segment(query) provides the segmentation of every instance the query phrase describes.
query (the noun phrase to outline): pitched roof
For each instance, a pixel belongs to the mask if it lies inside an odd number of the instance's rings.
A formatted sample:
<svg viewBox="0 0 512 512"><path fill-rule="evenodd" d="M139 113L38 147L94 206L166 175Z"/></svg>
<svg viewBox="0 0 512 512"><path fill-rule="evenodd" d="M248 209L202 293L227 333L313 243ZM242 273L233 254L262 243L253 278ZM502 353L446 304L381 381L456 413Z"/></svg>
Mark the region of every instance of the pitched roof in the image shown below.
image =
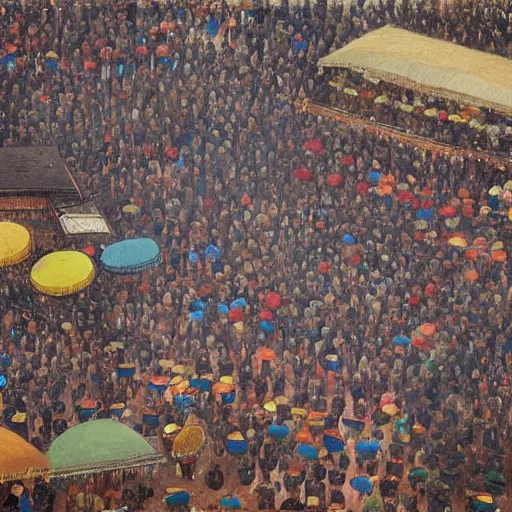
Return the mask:
<svg viewBox="0 0 512 512"><path fill-rule="evenodd" d="M81 193L75 181L61 159L58 149L54 146L27 147L16 147L0 148L0 196L27 196L48 197L52 198L61 197L81 199Z"/></svg>
<svg viewBox="0 0 512 512"><path fill-rule="evenodd" d="M506 113L512 113L512 85L510 81L512 74L512 60L478 51L389 26L385 26L369 33L320 60L318 64L322 67L335 67L353 69L360 72L364 72L369 76L428 94L455 100L461 103L494 109Z"/></svg>

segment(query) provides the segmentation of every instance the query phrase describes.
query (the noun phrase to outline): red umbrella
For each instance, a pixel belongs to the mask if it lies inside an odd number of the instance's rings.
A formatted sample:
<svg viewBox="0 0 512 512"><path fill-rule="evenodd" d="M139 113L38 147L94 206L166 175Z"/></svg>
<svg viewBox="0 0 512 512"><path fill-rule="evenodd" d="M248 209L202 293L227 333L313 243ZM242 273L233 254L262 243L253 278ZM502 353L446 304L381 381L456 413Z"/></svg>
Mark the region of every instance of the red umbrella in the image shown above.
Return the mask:
<svg viewBox="0 0 512 512"><path fill-rule="evenodd" d="M357 193L362 195L366 195L368 192L370 188L370 184L369 184L366 182L361 182L357 184L356 189Z"/></svg>
<svg viewBox="0 0 512 512"><path fill-rule="evenodd" d="M263 361L270 361L274 360L276 356L275 352L271 349L264 347L260 347L258 350L258 358Z"/></svg>
<svg viewBox="0 0 512 512"><path fill-rule="evenodd" d="M163 57L167 57L169 53L169 47L166 45L159 45L156 49L156 56L160 58Z"/></svg>
<svg viewBox="0 0 512 512"><path fill-rule="evenodd" d="M432 283L429 283L425 288L425 295L428 296L432 297L433 296L436 294L437 290L436 286Z"/></svg>
<svg viewBox="0 0 512 512"><path fill-rule="evenodd" d="M342 184L343 180L343 179L342 175L338 174L329 174L326 181L329 186L334 187L338 187Z"/></svg>
<svg viewBox="0 0 512 512"><path fill-rule="evenodd" d="M241 201L241 205L244 206L248 206L251 204L251 200L250 196L246 193L245 192L242 196Z"/></svg>
<svg viewBox="0 0 512 512"><path fill-rule="evenodd" d="M451 206L443 206L445 207L441 207L439 211L439 215L443 217L452 218L456 216L457 212L456 208L455 208Z"/></svg>
<svg viewBox="0 0 512 512"><path fill-rule="evenodd" d="M398 199L400 203L407 203L413 200L414 199L414 195L412 192L408 191L401 191L398 196Z"/></svg>
<svg viewBox="0 0 512 512"><path fill-rule="evenodd" d="M413 296L408 299L408 302L410 306L416 306L420 304L420 298L416 296Z"/></svg>
<svg viewBox="0 0 512 512"><path fill-rule="evenodd" d="M314 178L312 174L308 169L304 167L300 167L299 169L295 170L293 174L295 178L296 178L301 181L310 181Z"/></svg>
<svg viewBox="0 0 512 512"><path fill-rule="evenodd" d="M330 264L326 262L320 262L318 265L318 272L322 274L326 274L330 272L331 268Z"/></svg>
<svg viewBox="0 0 512 512"><path fill-rule="evenodd" d="M84 67L85 71L92 71L96 70L97 66L95 62L93 61L89 61L89 60L84 62Z"/></svg>
<svg viewBox="0 0 512 512"><path fill-rule="evenodd" d="M270 292L265 298L265 303L268 308L273 309L277 309L280 307L281 303L281 296L278 294L274 292Z"/></svg>
<svg viewBox="0 0 512 512"><path fill-rule="evenodd" d="M148 48L145 46L138 46L136 49L136 54L140 56L144 56L148 54Z"/></svg>
<svg viewBox="0 0 512 512"><path fill-rule="evenodd" d="M341 163L342 163L342 165L350 166L354 164L354 160L352 156L348 155L344 156Z"/></svg>
<svg viewBox="0 0 512 512"><path fill-rule="evenodd" d="M244 313L242 308L234 308L229 311L228 317L230 321L234 323L243 321L244 317Z"/></svg>
<svg viewBox="0 0 512 512"><path fill-rule="evenodd" d="M97 254L96 253L95 247L91 244L90 244L85 247L82 250L83 253L92 258L93 257Z"/></svg>
<svg viewBox="0 0 512 512"><path fill-rule="evenodd" d="M263 321L272 321L274 317L272 311L268 310L264 310L259 313L259 318Z"/></svg>
<svg viewBox="0 0 512 512"><path fill-rule="evenodd" d="M322 142L319 138L318 138L307 140L303 147L304 151L309 151L317 155L322 155L325 151L325 149Z"/></svg>

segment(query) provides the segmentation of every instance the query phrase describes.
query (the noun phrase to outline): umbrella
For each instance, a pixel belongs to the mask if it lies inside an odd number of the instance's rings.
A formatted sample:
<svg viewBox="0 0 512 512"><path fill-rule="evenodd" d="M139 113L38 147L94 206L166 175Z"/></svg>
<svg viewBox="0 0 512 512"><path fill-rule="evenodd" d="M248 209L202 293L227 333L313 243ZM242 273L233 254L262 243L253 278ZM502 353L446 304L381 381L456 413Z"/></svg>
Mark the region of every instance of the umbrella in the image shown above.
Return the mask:
<svg viewBox="0 0 512 512"><path fill-rule="evenodd" d="M200 322L202 321L204 317L204 313L202 310L198 310L191 313L190 312L189 318L189 322L193 322L195 321Z"/></svg>
<svg viewBox="0 0 512 512"><path fill-rule="evenodd" d="M180 432L174 440L172 449L175 454L179 456L183 456L197 453L203 446L206 438L203 430L200 426L194 425L186 425Z"/></svg>
<svg viewBox="0 0 512 512"><path fill-rule="evenodd" d="M167 496L162 500L170 507L182 507L188 505L190 498L190 494L186 491L182 489L176 488L168 488L166 490Z"/></svg>
<svg viewBox="0 0 512 512"><path fill-rule="evenodd" d="M326 181L327 184L332 187L338 187L342 185L343 179L342 175L338 174L329 174Z"/></svg>
<svg viewBox="0 0 512 512"><path fill-rule="evenodd" d="M505 251L501 250L491 251L491 259L496 262L503 262L507 260L507 254Z"/></svg>
<svg viewBox="0 0 512 512"><path fill-rule="evenodd" d="M349 245L353 245L356 243L356 239L350 234L345 234L343 237L342 242Z"/></svg>
<svg viewBox="0 0 512 512"><path fill-rule="evenodd" d="M223 304L221 304L218 306L218 310L220 314L227 314L229 313L229 309L227 305Z"/></svg>
<svg viewBox="0 0 512 512"><path fill-rule="evenodd" d="M317 139L311 139L307 141L306 142L303 147L304 150L307 151L311 152L317 155L322 155L325 151L322 141L320 139L316 138Z"/></svg>
<svg viewBox="0 0 512 512"><path fill-rule="evenodd" d="M272 321L274 317L272 311L268 310L264 310L260 312L259 315L260 320L267 321Z"/></svg>
<svg viewBox="0 0 512 512"><path fill-rule="evenodd" d="M219 504L224 507L230 509L234 510L242 508L242 504L240 499L238 497L231 495L227 495L219 500Z"/></svg>
<svg viewBox="0 0 512 512"><path fill-rule="evenodd" d="M212 244L211 244L206 248L205 255L205 256L211 259L216 260L220 258L221 254L219 248Z"/></svg>
<svg viewBox="0 0 512 512"><path fill-rule="evenodd" d="M262 321L260 324L260 329L267 334L271 334L274 332L275 328L274 324L272 322L266 321Z"/></svg>
<svg viewBox="0 0 512 512"><path fill-rule="evenodd" d="M326 274L330 272L331 268L330 264L326 262L320 262L318 265L318 272L322 274Z"/></svg>
<svg viewBox="0 0 512 512"><path fill-rule="evenodd" d="M396 346L407 346L409 345L411 340L410 339L409 337L402 335L398 335L394 337L393 341L393 345Z"/></svg>
<svg viewBox="0 0 512 512"><path fill-rule="evenodd" d="M472 282L476 281L479 279L479 275L477 271L473 270L469 270L465 272L465 277L467 281Z"/></svg>
<svg viewBox="0 0 512 512"><path fill-rule="evenodd" d="M427 470L421 467L416 467L412 469L411 470L408 475L408 480L411 481L415 480L418 481L426 481L429 475Z"/></svg>
<svg viewBox="0 0 512 512"><path fill-rule="evenodd" d="M274 423L272 424L271 424L268 430L268 435L273 438L279 441L285 438L289 433L289 428L285 425L284 424L280 425Z"/></svg>
<svg viewBox="0 0 512 512"><path fill-rule="evenodd" d="M278 293L270 292L265 298L265 302L266 306L270 309L277 309L280 307L281 303L281 297Z"/></svg>
<svg viewBox="0 0 512 512"><path fill-rule="evenodd" d="M432 209L419 209L416 215L416 219L418 220L431 221L433 218L433 213Z"/></svg>
<svg viewBox="0 0 512 512"><path fill-rule="evenodd" d="M393 403L389 403L391 404L387 404L382 407L382 412L391 417L395 416L399 411L399 408Z"/></svg>
<svg viewBox="0 0 512 512"><path fill-rule="evenodd" d="M323 446L331 453L338 453L344 450L345 445L342 437L340 433L337 429L329 429L324 432L323 442Z"/></svg>
<svg viewBox="0 0 512 512"><path fill-rule="evenodd" d="M440 216L445 217L452 218L456 216L457 212L456 208L455 208L451 206L445 206L440 208L439 213Z"/></svg>
<svg viewBox="0 0 512 512"><path fill-rule="evenodd" d="M258 358L263 361L270 361L274 360L276 356L275 352L271 349L264 347L260 347L258 350Z"/></svg>
<svg viewBox="0 0 512 512"><path fill-rule="evenodd" d="M297 449L297 453L302 457L307 460L314 460L318 459L318 453L317 448L313 446L308 444L302 444L302 443L298 445Z"/></svg>
<svg viewBox="0 0 512 512"><path fill-rule="evenodd" d="M361 494L365 494L370 495L373 489L373 484L368 476L361 475L353 478L350 481L350 486L355 490L361 493Z"/></svg>
<svg viewBox="0 0 512 512"><path fill-rule="evenodd" d="M375 457L380 448L380 444L378 440L374 439L366 439L364 440L360 440L356 445L356 453L364 457L371 458Z"/></svg>
<svg viewBox="0 0 512 512"><path fill-rule="evenodd" d="M240 308L244 308L247 306L247 302L245 298L241 297L243 298L239 298L231 302L230 307L230 309Z"/></svg>
<svg viewBox="0 0 512 512"><path fill-rule="evenodd" d="M203 311L206 309L206 305L203 301L197 300L193 302L192 302L189 308L191 312L199 311Z"/></svg>
<svg viewBox="0 0 512 512"><path fill-rule="evenodd" d="M242 308L234 308L229 311L228 316L229 320L234 323L241 322L243 321L244 317L244 312Z"/></svg>
<svg viewBox="0 0 512 512"><path fill-rule="evenodd" d="M228 435L226 443L226 448L229 454L234 455L242 455L246 453L248 449L248 443L240 432L235 432Z"/></svg>
<svg viewBox="0 0 512 512"><path fill-rule="evenodd" d="M310 181L314 178L313 177L312 173L307 169L304 167L302 167L294 171L293 176L299 180L300 181Z"/></svg>
<svg viewBox="0 0 512 512"><path fill-rule="evenodd" d="M425 336L432 336L435 334L436 330L436 326L434 324L428 323L424 323L426 324L422 324L419 328L419 331Z"/></svg>
<svg viewBox="0 0 512 512"><path fill-rule="evenodd" d="M449 245L450 245L457 248L465 249L468 245L467 241L464 238L460 237L453 237L448 240Z"/></svg>

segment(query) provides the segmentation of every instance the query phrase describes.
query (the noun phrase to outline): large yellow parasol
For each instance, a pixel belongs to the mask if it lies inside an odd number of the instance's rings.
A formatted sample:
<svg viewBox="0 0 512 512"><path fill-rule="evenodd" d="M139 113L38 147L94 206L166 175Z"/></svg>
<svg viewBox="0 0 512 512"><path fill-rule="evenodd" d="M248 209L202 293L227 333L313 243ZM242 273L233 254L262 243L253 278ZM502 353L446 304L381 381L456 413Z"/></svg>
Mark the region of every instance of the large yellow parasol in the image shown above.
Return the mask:
<svg viewBox="0 0 512 512"><path fill-rule="evenodd" d="M0 453L0 482L28 479L43 475L49 472L50 468L50 463L46 456L37 450L35 447L13 432L3 427L0 427L0 443L4 448Z"/></svg>
<svg viewBox="0 0 512 512"><path fill-rule="evenodd" d="M193 455L200 451L205 441L205 435L203 429L197 425L190 425L184 427L174 440L172 452L177 456Z"/></svg>
<svg viewBox="0 0 512 512"><path fill-rule="evenodd" d="M31 249L31 237L29 231L22 225L10 222L0 222L0 267L12 265L22 262L29 256Z"/></svg>
<svg viewBox="0 0 512 512"><path fill-rule="evenodd" d="M47 255L42 258L32 267L31 276L31 281L34 287L39 291L49 295L58 296L64 296L76 293L90 285L94 279L95 275L95 269L93 264L89 257L82 252L74 251L59 251Z"/></svg>

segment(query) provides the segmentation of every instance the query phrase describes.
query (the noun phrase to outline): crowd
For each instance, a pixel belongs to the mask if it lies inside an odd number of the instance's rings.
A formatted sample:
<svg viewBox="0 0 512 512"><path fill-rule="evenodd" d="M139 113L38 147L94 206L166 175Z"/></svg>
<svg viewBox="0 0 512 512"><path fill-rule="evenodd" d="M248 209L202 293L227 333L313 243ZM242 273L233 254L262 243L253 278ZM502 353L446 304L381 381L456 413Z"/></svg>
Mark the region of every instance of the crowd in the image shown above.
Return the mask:
<svg viewBox="0 0 512 512"><path fill-rule="evenodd" d="M55 437L84 418L79 415L82 399L100 402L98 417L110 417L110 405L125 404L121 420L143 434L161 436L172 466L172 439L193 412L207 432L207 445L224 464L200 474L195 457L181 460L176 476L203 481L206 491L222 489L229 467L236 467L239 482L257 495L259 509L418 510L445 511L469 490L493 493L506 511L508 447L512 441L511 416L512 289L506 252L510 244L508 173L474 160L451 159L326 119L295 112L294 104L315 92L318 59L395 15L394 5L356 6L344 13L312 7L237 12L193 3L147 2L139 6L106 0L45 2L4 2L0 19L3 53L0 70L2 125L0 140L5 146L55 142L87 198L92 196L109 219L118 238L151 237L160 244L163 264L140 278L122 279L101 271L88 291L59 301L35 293L28 280L31 261L0 273L1 353L7 380L2 423L44 450ZM147 389L152 377L204 379L227 386L222 395L206 389L186 402ZM53 495L46 487L29 500L18 482L4 504L6 511L41 510L40 495L48 506ZM353 437L380 442L381 449L370 458L354 452ZM226 452L228 437L235 433L248 441L248 452L236 458ZM369 475L371 484L368 498L350 486L348 475ZM342 453L322 449L333 429L348 448ZM313 463L297 453L296 441L319 450ZM134 364L136 373L129 379L118 377L119 364ZM429 479L407 479L409 468L424 467ZM143 510L143 503L130 494L123 504L131 511ZM504 49L506 30L488 43ZM290 434L278 441L270 428L287 428ZM69 503L69 510L87 510L87 504ZM139 213L125 213L127 203L139 206ZM479 29L471 20L461 32ZM55 245L69 247L70 241L55 239ZM482 46L489 35L482 27ZM158 416L158 424L143 419Z"/></svg>
<svg viewBox="0 0 512 512"><path fill-rule="evenodd" d="M454 145L467 150L485 150L508 157L512 132L511 119L495 112L472 106L461 106L455 101L442 100L386 83L373 84L363 79L360 75L345 71L335 77L328 73L323 84L319 88L319 94L314 99L385 125L396 127L404 131L445 144ZM329 82L327 87L325 81Z"/></svg>

